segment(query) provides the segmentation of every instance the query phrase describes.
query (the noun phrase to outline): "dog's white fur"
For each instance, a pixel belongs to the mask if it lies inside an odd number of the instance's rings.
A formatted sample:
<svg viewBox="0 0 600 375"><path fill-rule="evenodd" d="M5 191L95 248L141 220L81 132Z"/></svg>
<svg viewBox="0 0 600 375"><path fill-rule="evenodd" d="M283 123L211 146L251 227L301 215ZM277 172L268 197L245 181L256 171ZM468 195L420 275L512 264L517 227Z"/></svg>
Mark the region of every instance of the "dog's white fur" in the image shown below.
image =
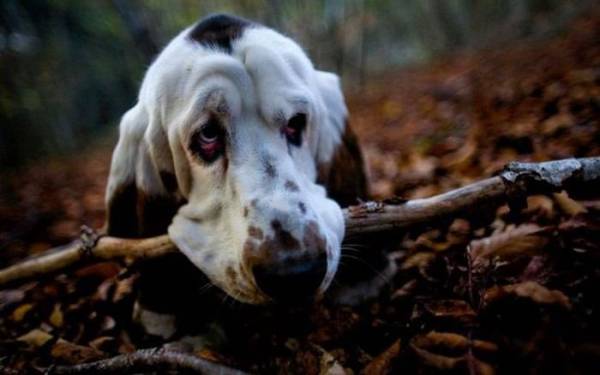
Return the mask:
<svg viewBox="0 0 600 375"><path fill-rule="evenodd" d="M318 166L331 160L344 131L347 112L337 75L316 70L301 48L292 40L266 27L254 25L246 28L238 39L232 40L232 54L188 39L189 29L185 30L171 41L148 70L141 87L137 104L124 115L120 127L120 138L114 153L107 191L108 201L120 187L134 182L146 195L169 196L160 178L159 171L171 172L177 179L177 191L173 194L187 202L180 208L168 229L168 233L183 253L219 287L238 300L250 303L264 303L270 298L259 289L244 261L244 246L249 241L248 226L260 228L266 238L275 235L270 224L277 219L294 238L302 239L308 222L316 222L319 233L326 242L327 273L319 288L319 294L327 289L337 269L344 230L343 214L339 205L327 197L325 189L316 183ZM226 119L224 125L228 136L226 156L208 165L200 162L188 149L191 134L205 122L211 112L217 112ZM296 113L305 113L308 122L302 147L289 146L279 130ZM268 178L264 172L265 160L276 170L277 178ZM300 188L294 192L285 189L284 184L290 180ZM306 207L306 215L299 214L299 201ZM234 281L226 274L233 271L237 276ZM242 214L244 210L249 210L247 217Z"/></svg>

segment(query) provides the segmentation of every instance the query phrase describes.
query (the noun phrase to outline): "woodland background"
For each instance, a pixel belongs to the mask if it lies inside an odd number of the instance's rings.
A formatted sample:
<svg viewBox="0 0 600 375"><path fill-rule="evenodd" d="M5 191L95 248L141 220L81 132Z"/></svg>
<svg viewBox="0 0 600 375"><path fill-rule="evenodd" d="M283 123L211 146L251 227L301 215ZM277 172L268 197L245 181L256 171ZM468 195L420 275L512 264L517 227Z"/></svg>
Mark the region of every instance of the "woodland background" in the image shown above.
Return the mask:
<svg viewBox="0 0 600 375"><path fill-rule="evenodd" d="M341 73L353 124L366 157L373 195L377 198L397 196L407 199L431 196L497 173L509 161L536 161L600 155L600 9L594 1L522 0L436 0L206 1L80 1L2 0L0 10L0 267L74 239L82 223L100 229L104 220L104 191L118 119L133 104L145 69L162 46L180 30L211 11L231 12L272 26L299 40L318 67ZM355 308L321 305L297 311L255 309L209 298L218 307L218 319L187 348L202 358L253 372L337 373L438 372L481 374L504 373L598 373L600 369L600 246L600 201L595 197L570 197L564 193L528 198L528 207L519 213L481 208L475 217L461 217L395 235L399 245L390 255L401 271L388 283L380 297ZM0 291L0 367L5 373L41 372L51 364L75 364L163 344L143 335L130 321L138 274L118 263L108 262ZM346 261L352 263L353 251L379 251L352 247Z"/></svg>

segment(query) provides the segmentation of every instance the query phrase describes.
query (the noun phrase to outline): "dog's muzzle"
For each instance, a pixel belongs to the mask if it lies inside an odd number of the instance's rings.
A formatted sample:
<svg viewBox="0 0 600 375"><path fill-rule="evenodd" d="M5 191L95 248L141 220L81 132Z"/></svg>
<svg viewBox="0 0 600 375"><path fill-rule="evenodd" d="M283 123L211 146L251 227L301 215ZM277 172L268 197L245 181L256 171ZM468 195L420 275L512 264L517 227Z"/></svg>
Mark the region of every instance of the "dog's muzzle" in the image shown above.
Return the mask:
<svg viewBox="0 0 600 375"><path fill-rule="evenodd" d="M250 225L248 230L249 236L244 248L244 261L246 268L254 279L256 286L266 295L275 302L305 301L318 295L328 270L328 254L327 241L315 219L309 219L293 212L280 211L267 209L270 220L266 227L258 228ZM266 210L257 209L264 215Z"/></svg>

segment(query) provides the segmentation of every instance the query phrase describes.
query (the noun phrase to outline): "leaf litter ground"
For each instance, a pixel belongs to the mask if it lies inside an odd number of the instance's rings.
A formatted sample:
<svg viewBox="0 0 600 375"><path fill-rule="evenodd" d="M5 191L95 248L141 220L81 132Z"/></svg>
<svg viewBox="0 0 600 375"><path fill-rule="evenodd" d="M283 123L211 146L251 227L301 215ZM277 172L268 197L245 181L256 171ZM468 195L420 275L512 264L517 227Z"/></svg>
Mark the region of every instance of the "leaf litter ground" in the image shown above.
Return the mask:
<svg viewBox="0 0 600 375"><path fill-rule="evenodd" d="M377 297L354 307L321 304L300 309L258 308L240 305L211 291L206 293L206 314L197 317L206 321L206 330L170 344L145 336L131 321L137 286L137 271L115 263L102 263L0 292L0 367L7 373L41 373L51 364L77 364L165 344L216 362L258 373L348 374L423 373L600 373L600 201L595 197L571 197L562 193L528 198L525 210L515 214L505 206L492 210L481 207L475 216L456 218L391 236L393 248L389 256L398 269ZM352 124L360 138L367 160L373 196L409 199L433 195L490 176L510 160L535 161L600 155L600 17L593 13L575 22L567 32L550 40L522 42L491 51L456 55L428 66L389 72L374 80L362 92L349 95ZM82 223L100 229L104 216L103 196L112 146L98 145L83 154L40 162L17 172L5 173L0 190L0 261L3 266L74 239ZM353 251L378 252L382 249L348 245Z"/></svg>

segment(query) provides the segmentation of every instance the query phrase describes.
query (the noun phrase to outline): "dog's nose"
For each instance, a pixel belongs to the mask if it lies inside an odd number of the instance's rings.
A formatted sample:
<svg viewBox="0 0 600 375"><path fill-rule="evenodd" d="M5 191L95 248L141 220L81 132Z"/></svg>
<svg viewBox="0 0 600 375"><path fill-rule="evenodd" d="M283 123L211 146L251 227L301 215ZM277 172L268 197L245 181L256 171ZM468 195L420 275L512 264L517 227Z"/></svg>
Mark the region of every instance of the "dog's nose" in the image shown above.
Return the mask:
<svg viewBox="0 0 600 375"><path fill-rule="evenodd" d="M310 259L301 259L287 260L283 262L273 263L266 265L261 264L253 266L253 273L258 287L277 302L282 302L287 303L297 301L304 301L314 296L325 276L327 268L327 260L325 255Z"/></svg>

